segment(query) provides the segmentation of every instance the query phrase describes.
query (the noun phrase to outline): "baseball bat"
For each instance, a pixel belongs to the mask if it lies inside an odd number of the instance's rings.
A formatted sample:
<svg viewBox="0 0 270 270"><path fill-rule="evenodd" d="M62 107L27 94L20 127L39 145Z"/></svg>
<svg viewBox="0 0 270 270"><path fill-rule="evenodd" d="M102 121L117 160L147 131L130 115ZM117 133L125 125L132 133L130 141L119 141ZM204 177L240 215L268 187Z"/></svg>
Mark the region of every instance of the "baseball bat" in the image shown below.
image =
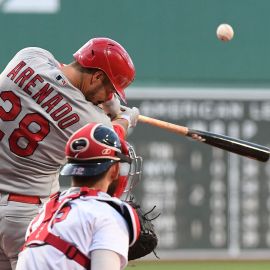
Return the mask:
<svg viewBox="0 0 270 270"><path fill-rule="evenodd" d="M170 131L181 135L190 137L196 140L227 151L250 158L263 162L269 161L270 153L270 149L264 146L242 140L210 132L192 129L187 127L178 125L164 121L141 115L139 115L138 121Z"/></svg>

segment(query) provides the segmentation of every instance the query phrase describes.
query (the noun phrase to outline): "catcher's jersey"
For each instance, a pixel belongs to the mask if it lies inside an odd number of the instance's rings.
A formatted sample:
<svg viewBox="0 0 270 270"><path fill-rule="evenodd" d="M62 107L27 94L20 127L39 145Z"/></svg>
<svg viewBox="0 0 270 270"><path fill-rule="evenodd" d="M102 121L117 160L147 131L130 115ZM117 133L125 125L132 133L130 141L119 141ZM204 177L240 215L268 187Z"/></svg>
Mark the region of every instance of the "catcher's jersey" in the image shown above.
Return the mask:
<svg viewBox="0 0 270 270"><path fill-rule="evenodd" d="M60 65L55 59L52 54L42 48L24 48L18 52L10 62L0 76L0 172L0 191L45 197L58 190L58 175L59 167L65 163L65 157L64 152L65 144L71 134L89 122L100 122L112 128L110 120L100 108L87 101L81 91L73 86L59 69Z"/></svg>
<svg viewBox="0 0 270 270"><path fill-rule="evenodd" d="M127 260L129 244L129 232L127 223L121 215L112 207L107 203L101 202L90 196L85 197L81 197L75 200L69 202L70 209L63 213L57 215L51 231L55 235L68 242L75 244L77 248L91 259L91 252L94 250L110 250L119 254L121 262L121 270L127 265ZM80 270L85 268L73 260L69 259L60 251L50 245L40 245L42 246L27 248L20 253L16 270L23 270L45 269L57 269L61 270L65 269ZM29 232L36 229L45 216L41 213L38 219L34 219L28 230L27 237ZM118 201L121 203L119 199L110 197L107 193L99 192L98 197L109 201ZM71 193L78 192L78 188L71 188L63 195L68 195Z"/></svg>

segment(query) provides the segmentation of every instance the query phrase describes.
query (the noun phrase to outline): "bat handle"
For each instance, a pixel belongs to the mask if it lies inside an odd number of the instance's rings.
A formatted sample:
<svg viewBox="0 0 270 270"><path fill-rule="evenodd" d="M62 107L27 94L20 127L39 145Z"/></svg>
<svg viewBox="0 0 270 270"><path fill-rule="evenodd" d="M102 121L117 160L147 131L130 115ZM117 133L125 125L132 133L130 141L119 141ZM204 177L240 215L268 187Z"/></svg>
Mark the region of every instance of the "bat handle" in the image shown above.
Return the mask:
<svg viewBox="0 0 270 270"><path fill-rule="evenodd" d="M188 133L188 128L183 126L176 125L171 123L160 120L145 116L141 115L139 115L138 121L143 123L150 124L150 125L165 129L175 133L180 134L186 136Z"/></svg>

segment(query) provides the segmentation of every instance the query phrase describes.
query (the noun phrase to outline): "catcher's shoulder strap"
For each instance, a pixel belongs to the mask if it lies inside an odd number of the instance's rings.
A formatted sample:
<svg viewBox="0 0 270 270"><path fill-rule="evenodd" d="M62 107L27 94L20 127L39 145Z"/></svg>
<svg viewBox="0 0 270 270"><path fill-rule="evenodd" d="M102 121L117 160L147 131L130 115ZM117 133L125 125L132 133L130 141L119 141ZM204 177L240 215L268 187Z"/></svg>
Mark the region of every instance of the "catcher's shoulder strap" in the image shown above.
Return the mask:
<svg viewBox="0 0 270 270"><path fill-rule="evenodd" d="M24 249L28 247L30 248L34 246L42 245L45 243L50 245L54 247L65 254L68 258L75 261L86 269L90 269L90 259L84 254L74 245L64 240L50 232L50 228L53 224L55 218L60 211L66 206L69 201L74 200L82 196L97 196L98 191L89 189L81 188L80 192L66 196L63 200L59 200L60 192L55 194L45 205L44 210L44 217L39 225L35 231L31 232L24 245L23 248Z"/></svg>
<svg viewBox="0 0 270 270"><path fill-rule="evenodd" d="M120 213L126 221L128 225L129 231L129 246L131 246L135 243L139 236L141 231L140 221L137 213L135 209L127 203L119 200L111 199L99 199L99 201L102 201L107 203Z"/></svg>

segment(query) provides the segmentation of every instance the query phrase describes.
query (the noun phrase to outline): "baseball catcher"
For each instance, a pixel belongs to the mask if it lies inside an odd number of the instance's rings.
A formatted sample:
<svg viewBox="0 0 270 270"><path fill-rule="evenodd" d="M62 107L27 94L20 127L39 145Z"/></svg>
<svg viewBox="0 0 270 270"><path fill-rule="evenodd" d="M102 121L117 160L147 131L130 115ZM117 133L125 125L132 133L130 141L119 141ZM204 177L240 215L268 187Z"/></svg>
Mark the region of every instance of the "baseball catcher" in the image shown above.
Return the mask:
<svg viewBox="0 0 270 270"><path fill-rule="evenodd" d="M117 270L124 269L129 259L135 259L147 255L156 247L157 241L151 222L138 206L131 202L119 199L129 195L130 191L140 179L142 159L136 155L134 149L126 142L118 137L114 130L98 123L90 123L77 131L68 140L65 151L67 162L61 171L61 175L72 176L72 186L68 189L51 196L49 201L45 203L39 215L32 220L27 232L26 241L20 254L16 270L38 270L42 264L42 269L64 270L62 269L79 270L87 269L96 270Z"/></svg>

